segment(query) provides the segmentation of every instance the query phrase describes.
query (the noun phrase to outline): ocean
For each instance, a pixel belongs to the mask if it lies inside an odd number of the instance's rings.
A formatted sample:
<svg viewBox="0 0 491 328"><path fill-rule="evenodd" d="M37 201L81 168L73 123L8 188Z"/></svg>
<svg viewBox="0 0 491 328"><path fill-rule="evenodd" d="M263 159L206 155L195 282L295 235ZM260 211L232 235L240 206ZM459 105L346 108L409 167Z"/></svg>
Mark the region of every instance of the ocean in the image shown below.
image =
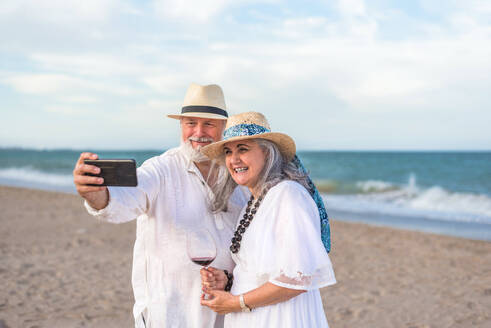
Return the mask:
<svg viewBox="0 0 491 328"><path fill-rule="evenodd" d="M323 151L305 152L297 153L314 180L325 201L330 217L350 221L403 228L491 241L491 152L427 152L385 151L381 152L365 151ZM71 173L81 151L65 150L0 149L0 184L5 185L75 193ZM127 150L123 151L96 151L101 158L134 158L139 166L147 159L162 152L153 150Z"/></svg>

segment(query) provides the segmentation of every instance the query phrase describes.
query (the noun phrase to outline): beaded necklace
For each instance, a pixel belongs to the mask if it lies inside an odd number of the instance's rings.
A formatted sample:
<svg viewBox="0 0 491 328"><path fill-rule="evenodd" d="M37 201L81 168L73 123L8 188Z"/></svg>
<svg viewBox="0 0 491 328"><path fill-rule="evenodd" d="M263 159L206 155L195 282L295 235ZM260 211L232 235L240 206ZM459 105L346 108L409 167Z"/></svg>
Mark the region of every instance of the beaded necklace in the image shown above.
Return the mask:
<svg viewBox="0 0 491 328"><path fill-rule="evenodd" d="M251 209L253 203L254 197L252 194L247 204L246 210L242 220L240 221L238 226L234 234L234 236L231 240L232 243L229 250L233 253L237 253L239 251L242 238L242 236L247 228L250 224L254 217L258 209L268 190L269 189L265 189L255 202L253 208Z"/></svg>

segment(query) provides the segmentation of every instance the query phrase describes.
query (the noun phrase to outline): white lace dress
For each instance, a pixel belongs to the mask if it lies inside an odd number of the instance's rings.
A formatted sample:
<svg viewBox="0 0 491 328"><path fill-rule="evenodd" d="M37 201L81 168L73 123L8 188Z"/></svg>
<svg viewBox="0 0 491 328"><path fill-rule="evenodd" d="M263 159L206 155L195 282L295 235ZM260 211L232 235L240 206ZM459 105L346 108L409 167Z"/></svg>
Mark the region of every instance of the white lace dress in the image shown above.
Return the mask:
<svg viewBox="0 0 491 328"><path fill-rule="evenodd" d="M247 292L269 282L282 287L305 290L307 291L287 301L272 305L253 309L250 313L239 312L225 315L225 328L275 327L290 328L297 327L328 327L320 295L319 288L336 283L331 261L321 242L319 215L315 202L304 187L294 181L284 181L269 190L252 221L243 236L239 252L231 255L236 264L234 271L234 282L231 293L237 295ZM240 214L241 219L245 211L245 207Z"/></svg>

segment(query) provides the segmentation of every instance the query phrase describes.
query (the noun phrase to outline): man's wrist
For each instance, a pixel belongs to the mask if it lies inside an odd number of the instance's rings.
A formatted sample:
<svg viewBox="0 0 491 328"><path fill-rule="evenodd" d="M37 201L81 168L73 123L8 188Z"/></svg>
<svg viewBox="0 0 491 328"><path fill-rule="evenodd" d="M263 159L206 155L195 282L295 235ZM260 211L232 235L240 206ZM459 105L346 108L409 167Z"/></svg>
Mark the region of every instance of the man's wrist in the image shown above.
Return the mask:
<svg viewBox="0 0 491 328"><path fill-rule="evenodd" d="M89 193L87 195L81 196L84 198L85 202L89 207L86 209L91 210L89 213L93 212L96 214L100 213L109 206L110 200L110 194L108 189L107 188L101 191Z"/></svg>

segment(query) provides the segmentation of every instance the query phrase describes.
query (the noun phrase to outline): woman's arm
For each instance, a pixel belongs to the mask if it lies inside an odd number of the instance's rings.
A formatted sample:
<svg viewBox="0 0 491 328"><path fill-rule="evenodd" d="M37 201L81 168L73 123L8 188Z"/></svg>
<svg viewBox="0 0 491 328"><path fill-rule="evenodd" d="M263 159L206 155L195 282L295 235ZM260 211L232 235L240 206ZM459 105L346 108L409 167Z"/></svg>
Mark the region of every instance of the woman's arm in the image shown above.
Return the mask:
<svg viewBox="0 0 491 328"><path fill-rule="evenodd" d="M244 294L244 301L247 306L252 309L259 307L271 305L286 301L306 291L304 290L297 290L278 286L269 282L267 282L261 286ZM242 310L240 306L239 295L233 295L227 292L216 290L212 290L204 286L203 291L214 297L206 301L202 295L201 304L207 306L214 311L220 314L226 314L232 312L239 312Z"/></svg>
<svg viewBox="0 0 491 328"><path fill-rule="evenodd" d="M300 290L281 287L269 282L267 282L261 286L244 294L244 303L252 309L258 307L270 305L286 301L292 298L297 296L306 291L307 290Z"/></svg>

